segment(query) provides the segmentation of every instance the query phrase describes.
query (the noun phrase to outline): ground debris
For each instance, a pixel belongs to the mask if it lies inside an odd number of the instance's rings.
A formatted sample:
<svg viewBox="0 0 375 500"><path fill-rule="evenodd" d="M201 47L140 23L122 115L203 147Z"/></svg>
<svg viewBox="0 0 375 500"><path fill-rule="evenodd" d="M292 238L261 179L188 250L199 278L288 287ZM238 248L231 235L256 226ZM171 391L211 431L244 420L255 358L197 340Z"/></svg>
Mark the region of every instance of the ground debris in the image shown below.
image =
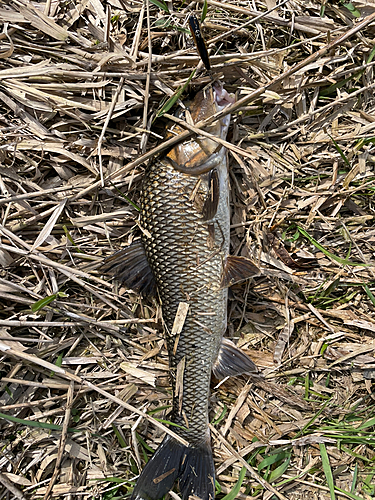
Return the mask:
<svg viewBox="0 0 375 500"><path fill-rule="evenodd" d="M372 2L231 1L201 0L195 4L150 1L148 30L145 4L134 0L59 2L0 1L0 214L0 496L30 500L67 497L81 499L127 497L145 460L161 442L171 406L171 391L160 309L155 298L145 298L102 274L103 259L139 238L138 206L141 181L146 163L162 153L166 118L154 118L169 110L165 104L197 69L184 98L210 82L210 77L201 67L186 24L192 8L198 18L205 17L202 27L211 56L212 71L242 103L232 117L228 140L234 145L229 152L232 214L231 253L252 259L262 270L260 275L230 288L227 336L249 355L260 369L259 377L239 377L212 384L210 419L218 484L217 498L271 498L270 488L289 500L374 497L375 401L372 384L375 375L374 337L375 327L375 175L374 22L365 20L375 12ZM173 333L179 338L187 311L183 304ZM338 37L344 37L340 43L326 47Z"/></svg>

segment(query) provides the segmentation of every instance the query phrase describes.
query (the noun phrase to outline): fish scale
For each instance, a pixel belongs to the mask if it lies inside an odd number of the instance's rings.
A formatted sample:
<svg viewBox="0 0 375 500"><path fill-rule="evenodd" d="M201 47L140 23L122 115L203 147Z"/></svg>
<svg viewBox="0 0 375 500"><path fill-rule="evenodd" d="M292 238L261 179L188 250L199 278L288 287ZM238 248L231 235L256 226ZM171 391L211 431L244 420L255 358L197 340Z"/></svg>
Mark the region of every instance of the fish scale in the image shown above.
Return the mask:
<svg viewBox="0 0 375 500"><path fill-rule="evenodd" d="M208 223L197 210L190 198L198 178L175 171L168 162L159 162L152 165L145 174L141 198L141 227L147 230L142 238L147 257L156 280L161 301L171 368L173 391L175 395L175 373L178 363L185 357L185 366L183 378L182 412L179 411L179 398L173 397L172 421L189 429L187 430L176 428L175 432L188 440L191 445L197 445L207 440L208 426L208 404L212 362L217 355L226 323L226 313L227 291L219 288L223 269L223 261L228 252L229 236L228 189L221 192L217 213L213 222L222 228L215 231L215 245L210 249L208 244L209 234ZM170 334L180 301L189 303L189 311L175 351L175 337ZM221 185L227 184L226 157L220 173L225 177ZM203 181L197 195L205 197L207 193L207 187ZM163 189L155 189L155 186L163 186ZM152 238L146 236L149 232Z"/></svg>

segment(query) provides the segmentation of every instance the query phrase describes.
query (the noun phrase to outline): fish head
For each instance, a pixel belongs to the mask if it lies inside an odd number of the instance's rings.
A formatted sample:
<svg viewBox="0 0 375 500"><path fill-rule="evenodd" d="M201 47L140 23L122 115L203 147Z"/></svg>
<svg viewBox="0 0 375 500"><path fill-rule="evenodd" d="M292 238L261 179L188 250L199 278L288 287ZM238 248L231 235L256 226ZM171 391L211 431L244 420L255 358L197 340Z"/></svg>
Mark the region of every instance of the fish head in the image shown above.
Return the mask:
<svg viewBox="0 0 375 500"><path fill-rule="evenodd" d="M197 136L182 142L173 147L166 156L177 169L181 166L185 167L185 171L189 169L193 171L199 166L204 165L215 167L221 156L225 155L225 148L209 137L203 136ZM188 123L195 124L214 115L229 105L235 102L234 97L228 93L220 82L216 82L212 85L206 87L197 93L185 112L185 118ZM230 121L230 114L215 121L204 129L213 136L222 139L226 139ZM179 125L175 125L171 127L167 137L183 132L184 129Z"/></svg>

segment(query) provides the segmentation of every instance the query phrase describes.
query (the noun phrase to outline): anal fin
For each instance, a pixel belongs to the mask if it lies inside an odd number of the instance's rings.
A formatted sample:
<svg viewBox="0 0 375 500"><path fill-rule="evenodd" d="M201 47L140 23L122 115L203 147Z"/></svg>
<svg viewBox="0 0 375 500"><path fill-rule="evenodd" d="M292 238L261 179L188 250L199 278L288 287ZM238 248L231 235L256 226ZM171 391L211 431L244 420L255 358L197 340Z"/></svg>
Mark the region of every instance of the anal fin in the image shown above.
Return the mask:
<svg viewBox="0 0 375 500"><path fill-rule="evenodd" d="M214 376L218 379L222 379L229 376L236 376L247 373L253 374L258 372L256 365L253 362L243 351L235 346L235 344L228 339L223 338L217 359L214 363L212 369Z"/></svg>
<svg viewBox="0 0 375 500"><path fill-rule="evenodd" d="M221 288L229 287L239 282L250 278L259 275L261 271L259 269L251 260L245 257L237 256L229 256L225 259L224 264L222 277L221 284Z"/></svg>
<svg viewBox="0 0 375 500"><path fill-rule="evenodd" d="M125 283L127 287L133 290L149 295L153 294L155 290L155 282L153 274L148 262L144 248L141 240L136 240L130 245L108 257L104 262L101 271L112 275L121 282Z"/></svg>

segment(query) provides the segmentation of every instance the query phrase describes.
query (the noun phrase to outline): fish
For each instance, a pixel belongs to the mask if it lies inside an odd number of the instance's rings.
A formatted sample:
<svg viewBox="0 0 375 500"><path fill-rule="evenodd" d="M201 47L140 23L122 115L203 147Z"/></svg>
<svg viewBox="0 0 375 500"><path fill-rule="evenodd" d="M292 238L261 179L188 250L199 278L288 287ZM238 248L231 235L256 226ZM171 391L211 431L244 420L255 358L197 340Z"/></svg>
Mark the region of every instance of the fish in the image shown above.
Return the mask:
<svg viewBox="0 0 375 500"><path fill-rule="evenodd" d="M207 500L215 499L215 470L212 453L208 418L211 374L219 379L246 373L257 373L257 368L251 359L228 339L223 337L227 327L227 311L228 287L240 281L259 274L257 266L247 258L229 255L230 243L230 215L228 157L226 147L209 137L198 135L175 145L162 159L150 163L145 172L140 199L140 216L141 238L108 259L103 267L132 288L146 294L156 290L161 306L173 394L172 411L168 418L174 424L173 431L189 444L185 445L168 433L141 473L131 496L131 500L158 500L171 490L177 479L182 500L187 500L191 497ZM226 91L221 83L217 81L200 91L178 116L194 124L211 116L234 102L234 97ZM226 140L231 117L227 114L204 129L215 137ZM181 133L184 129L175 122L169 129L167 137ZM185 311L184 321L176 327L176 314Z"/></svg>

